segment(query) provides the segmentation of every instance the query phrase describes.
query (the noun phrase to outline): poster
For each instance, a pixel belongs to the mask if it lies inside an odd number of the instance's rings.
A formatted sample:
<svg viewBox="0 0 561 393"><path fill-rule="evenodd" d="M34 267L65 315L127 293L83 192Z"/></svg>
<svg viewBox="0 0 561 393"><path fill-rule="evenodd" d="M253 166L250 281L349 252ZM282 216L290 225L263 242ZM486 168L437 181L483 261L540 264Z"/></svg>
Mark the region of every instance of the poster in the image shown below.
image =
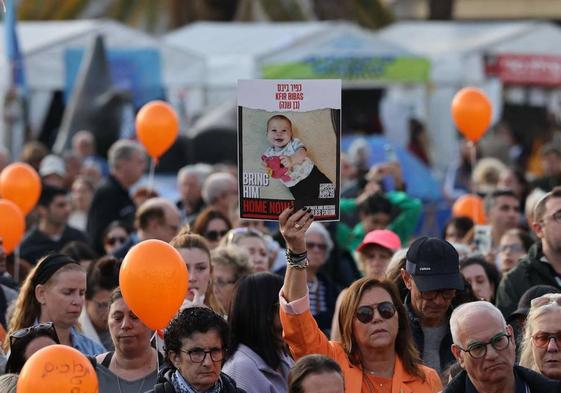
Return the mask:
<svg viewBox="0 0 561 393"><path fill-rule="evenodd" d="M248 219L277 220L280 213L287 207L300 208L309 207L316 220L333 221L339 220L340 177L341 80L239 80L238 85L238 159L240 202L240 218Z"/></svg>

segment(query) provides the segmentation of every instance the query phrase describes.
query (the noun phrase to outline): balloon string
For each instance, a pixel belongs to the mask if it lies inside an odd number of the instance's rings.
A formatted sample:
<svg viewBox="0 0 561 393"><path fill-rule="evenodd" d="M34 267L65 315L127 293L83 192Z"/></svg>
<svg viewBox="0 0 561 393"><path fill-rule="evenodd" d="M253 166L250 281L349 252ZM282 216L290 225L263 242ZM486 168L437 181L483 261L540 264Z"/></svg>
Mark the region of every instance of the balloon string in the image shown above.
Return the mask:
<svg viewBox="0 0 561 393"><path fill-rule="evenodd" d="M19 245L14 251L14 279L16 283L19 283L20 269L20 260L19 256L20 252Z"/></svg>
<svg viewBox="0 0 561 393"><path fill-rule="evenodd" d="M159 335L157 329L154 334L155 336L156 347L157 355L157 367L158 373L159 373L161 365L160 363L159 348Z"/></svg>
<svg viewBox="0 0 561 393"><path fill-rule="evenodd" d="M147 187L149 191L153 191L154 180L154 176L156 163L156 160L153 156L150 161L149 175L148 180L148 187Z"/></svg>
<svg viewBox="0 0 561 393"><path fill-rule="evenodd" d="M470 152L471 174L472 174L474 169L476 165L477 158L476 147L476 143L472 141L468 141L468 147ZM471 194L477 195L476 183L472 175L471 176L470 182L471 184ZM477 219L478 215L477 208L477 204L473 204L472 209L474 224L476 224Z"/></svg>

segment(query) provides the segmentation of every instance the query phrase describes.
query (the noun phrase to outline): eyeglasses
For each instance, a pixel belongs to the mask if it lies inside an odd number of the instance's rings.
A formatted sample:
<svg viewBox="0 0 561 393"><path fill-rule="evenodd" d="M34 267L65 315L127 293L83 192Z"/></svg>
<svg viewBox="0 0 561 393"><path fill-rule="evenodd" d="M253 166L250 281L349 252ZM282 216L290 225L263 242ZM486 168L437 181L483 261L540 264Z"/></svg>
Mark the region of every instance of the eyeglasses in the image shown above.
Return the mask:
<svg viewBox="0 0 561 393"><path fill-rule="evenodd" d="M235 284L236 282L236 280L226 280L217 279L213 280L214 287L215 286L219 288L222 288L228 285Z"/></svg>
<svg viewBox="0 0 561 393"><path fill-rule="evenodd" d="M219 240L223 237L228 233L228 230L220 230L222 231L214 230L209 230L211 231L206 231L204 235L205 238L211 241L215 241Z"/></svg>
<svg viewBox="0 0 561 393"><path fill-rule="evenodd" d="M324 243L310 242L306 242L306 248L309 249L317 248L318 249L321 251L326 251L327 249L327 245Z"/></svg>
<svg viewBox="0 0 561 393"><path fill-rule="evenodd" d="M505 252L509 251L515 253L519 253L524 251L524 249L522 245L518 244L509 244L505 245L501 245L499 251L501 252Z"/></svg>
<svg viewBox="0 0 561 393"><path fill-rule="evenodd" d="M113 246L117 243L118 243L122 244L126 242L127 238L126 237L122 237L116 236L114 237L110 237L106 238L105 243L108 245Z"/></svg>
<svg viewBox="0 0 561 393"><path fill-rule="evenodd" d="M479 359L485 357L487 351L487 347L489 344L497 351L503 351L509 346L511 335L503 332L494 336L487 342L475 342L469 345L467 349L462 348L458 346L457 347L461 350L468 353L471 357L475 359Z"/></svg>
<svg viewBox="0 0 561 393"><path fill-rule="evenodd" d="M222 361L223 357L224 357L224 353L223 349L219 348L213 348L209 350L204 350L201 348L196 348L187 351L180 349L180 351L188 355L190 359L193 363L203 363L205 359L207 354L209 354L212 361L217 362Z"/></svg>
<svg viewBox="0 0 561 393"><path fill-rule="evenodd" d="M561 348L561 332L553 333L542 332L532 336L532 339L535 346L539 348L546 348L549 344L552 338L553 339L554 339L556 344L558 348Z"/></svg>
<svg viewBox="0 0 561 393"><path fill-rule="evenodd" d="M378 310L378 312L383 319L389 319L393 317L396 312L396 309L393 303L389 302L382 302L376 305L365 305L358 307L356 312L356 316L359 321L364 324L370 323L374 317L375 310Z"/></svg>
<svg viewBox="0 0 561 393"><path fill-rule="evenodd" d="M226 240L226 244L236 244L241 238L250 237L256 237L263 238L264 234L254 228L246 227L239 227L229 230Z"/></svg>
<svg viewBox="0 0 561 393"><path fill-rule="evenodd" d="M436 299L436 297L440 295L444 300L450 300L454 298L456 294L456 290L454 289L443 289L445 290L427 291L420 291L421 297L425 300L432 300Z"/></svg>
<svg viewBox="0 0 561 393"><path fill-rule="evenodd" d="M95 305L98 311L106 311L108 310L110 305L109 302L100 302L93 300L92 301Z"/></svg>
<svg viewBox="0 0 561 393"><path fill-rule="evenodd" d="M56 331L52 322L44 322L46 323L41 323L25 328L17 330L10 334L9 338L10 342L10 347L13 347L17 342L17 341L30 336L48 336L52 338L57 337L56 341L58 344L58 337Z"/></svg>

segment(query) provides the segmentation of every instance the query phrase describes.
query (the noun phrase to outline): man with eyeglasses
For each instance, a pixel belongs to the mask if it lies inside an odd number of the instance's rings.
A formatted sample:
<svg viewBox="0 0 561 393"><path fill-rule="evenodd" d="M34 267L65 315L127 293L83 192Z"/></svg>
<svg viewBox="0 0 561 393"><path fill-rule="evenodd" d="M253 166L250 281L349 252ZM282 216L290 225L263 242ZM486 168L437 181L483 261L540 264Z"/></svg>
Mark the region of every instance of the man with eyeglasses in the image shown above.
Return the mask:
<svg viewBox="0 0 561 393"><path fill-rule="evenodd" d="M529 248L528 255L520 259L519 263L502 279L497 291L496 300L496 305L506 317L516 309L519 300L526 290L536 285L550 285L561 289L561 187L555 187L552 191L546 194L539 200L534 209L532 228L538 238L537 242Z"/></svg>
<svg viewBox="0 0 561 393"><path fill-rule="evenodd" d="M515 346L513 330L506 322L500 311L490 303L485 301L478 301L464 304L456 308L452 314L450 321L453 343L451 347L452 352L460 365L464 370L453 379L443 391L443 393L500 393L561 392L561 386L559 382L550 380L531 370L515 365Z"/></svg>
<svg viewBox="0 0 561 393"><path fill-rule="evenodd" d="M452 301L457 291L464 289L464 281L459 272L459 256L452 244L437 238L421 237L412 243L406 255L406 266L401 272L403 281L409 292L404 302L407 312L414 340L418 350L425 364L441 373L455 360L449 348L452 341L449 325Z"/></svg>

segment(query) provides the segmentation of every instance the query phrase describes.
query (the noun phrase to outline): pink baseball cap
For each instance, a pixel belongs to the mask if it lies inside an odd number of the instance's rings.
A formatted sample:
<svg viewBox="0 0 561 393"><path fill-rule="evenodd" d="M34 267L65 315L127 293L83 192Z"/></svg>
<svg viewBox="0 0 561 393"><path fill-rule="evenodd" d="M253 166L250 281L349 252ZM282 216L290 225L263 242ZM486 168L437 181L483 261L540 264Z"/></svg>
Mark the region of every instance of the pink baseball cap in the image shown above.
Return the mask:
<svg viewBox="0 0 561 393"><path fill-rule="evenodd" d="M400 239L393 231L385 229L380 230L374 230L368 233L364 238L361 243L356 249L359 253L368 245L372 244L381 246L395 252L396 251L401 248L401 243Z"/></svg>

